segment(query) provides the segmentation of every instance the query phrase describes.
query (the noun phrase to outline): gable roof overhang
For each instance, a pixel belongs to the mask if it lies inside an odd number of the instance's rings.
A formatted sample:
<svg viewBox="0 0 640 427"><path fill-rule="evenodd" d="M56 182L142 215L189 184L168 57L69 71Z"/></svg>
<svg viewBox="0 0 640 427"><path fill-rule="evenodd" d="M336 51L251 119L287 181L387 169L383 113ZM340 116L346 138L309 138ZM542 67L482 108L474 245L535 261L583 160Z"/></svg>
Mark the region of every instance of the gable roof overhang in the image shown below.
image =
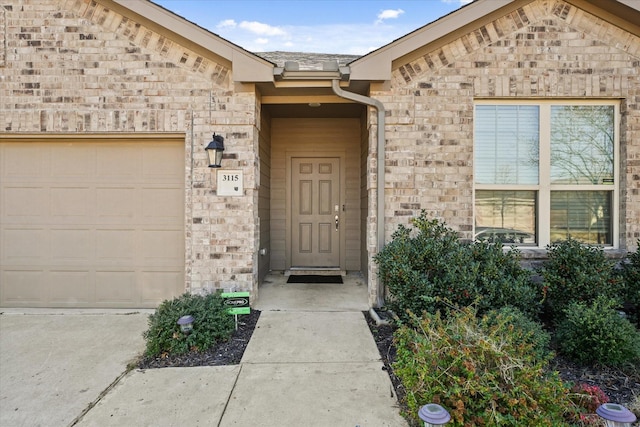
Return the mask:
<svg viewBox="0 0 640 427"><path fill-rule="evenodd" d="M402 64L415 59L426 50L430 50L447 43L458 37L463 33L492 21L535 0L476 0L471 3L384 46L354 61L349 64L352 80L381 81L389 81L395 64ZM564 0L570 3L582 8L640 37L640 0Z"/></svg>
<svg viewBox="0 0 640 427"><path fill-rule="evenodd" d="M230 42L186 19L148 0L114 0L106 1L97 0L103 3L108 3L119 6L120 12L127 14L133 14L136 21L145 23L160 33L166 34L177 42L191 47L201 52L205 52L211 57L219 61L224 65L231 68L234 82L262 82L273 81L273 70L274 64Z"/></svg>

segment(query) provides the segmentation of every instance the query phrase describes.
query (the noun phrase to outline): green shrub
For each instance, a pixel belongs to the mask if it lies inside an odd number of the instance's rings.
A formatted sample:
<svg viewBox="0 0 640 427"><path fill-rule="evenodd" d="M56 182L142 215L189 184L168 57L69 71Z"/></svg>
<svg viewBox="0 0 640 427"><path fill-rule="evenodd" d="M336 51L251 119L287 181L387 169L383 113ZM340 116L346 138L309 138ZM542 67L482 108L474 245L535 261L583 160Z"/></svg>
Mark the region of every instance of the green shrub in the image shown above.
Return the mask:
<svg viewBox="0 0 640 427"><path fill-rule="evenodd" d="M143 333L146 343L145 355L151 357L163 354L174 355L183 354L189 351L205 351L220 342L228 340L233 332L235 325L234 318L228 314L223 301L219 293L213 293L205 296L190 294L185 294L172 300L165 300L148 319L149 329ZM181 333L177 320L184 315L190 315L194 317L193 330L188 334Z"/></svg>
<svg viewBox="0 0 640 427"><path fill-rule="evenodd" d="M617 302L602 295L590 303L580 302L573 302L565 311L565 316L560 322L556 331L559 352L576 362L586 365L592 364L610 366L618 366L628 363L640 361L640 332L626 319L622 317L615 309Z"/></svg>
<svg viewBox="0 0 640 427"><path fill-rule="evenodd" d="M507 306L497 310L490 310L481 320L481 326L485 329L494 329L497 331L501 330L504 332L503 337L506 340L514 340L510 344L515 346L523 344L531 346L532 354L537 361L543 362L548 361L552 358L553 354L550 349L551 335L543 328L541 324L531 319L519 310L515 308Z"/></svg>
<svg viewBox="0 0 640 427"><path fill-rule="evenodd" d="M622 264L622 275L624 282L624 302L628 303L632 306L630 308L633 313L637 325L640 326L640 240L636 241L638 246L635 252L628 253Z"/></svg>
<svg viewBox="0 0 640 427"><path fill-rule="evenodd" d="M461 243L458 234L437 219L428 219L424 211L410 222L413 227L399 226L392 236L392 240L375 256L381 281L388 289L390 296L388 305L404 321L408 320L407 312L420 313L424 311L434 313L439 310L445 312L452 306L461 307L475 304L480 313L492 309L512 305L529 314L536 314L541 296L530 280L530 272L520 267L519 252L515 249L504 251L502 245L483 242Z"/></svg>
<svg viewBox="0 0 640 427"><path fill-rule="evenodd" d="M473 262L477 267L475 274L475 287L480 298L478 305L479 311L483 313L491 309L496 309L504 307L515 307L532 318L538 313L541 299L541 291L531 282L531 272L523 268L520 263L520 251L514 248L505 251L502 245L498 243L475 242L467 247L472 251Z"/></svg>
<svg viewBox="0 0 640 427"><path fill-rule="evenodd" d="M602 295L612 298L619 298L623 288L621 280L615 270L615 261L607 259L601 247L585 245L574 239L569 239L564 241L548 246L548 257L540 270L546 295L546 303L552 320L559 320L564 310L573 302L593 302L597 296Z"/></svg>
<svg viewBox="0 0 640 427"><path fill-rule="evenodd" d="M421 319L414 318L414 324L401 326L396 332L397 359L394 365L394 372L400 379L406 390L406 402L409 413L405 415L415 421L419 406L429 402L439 403L451 413L451 426L485 425L490 426L508 425L537 426L559 426L568 425L566 420L575 417L578 410L569 397L568 389L555 373L545 373L546 363L534 356L534 345L529 342L521 342L517 336L510 336L516 328L505 327L505 322L480 322L470 307L457 312L452 311L447 318L426 313Z"/></svg>

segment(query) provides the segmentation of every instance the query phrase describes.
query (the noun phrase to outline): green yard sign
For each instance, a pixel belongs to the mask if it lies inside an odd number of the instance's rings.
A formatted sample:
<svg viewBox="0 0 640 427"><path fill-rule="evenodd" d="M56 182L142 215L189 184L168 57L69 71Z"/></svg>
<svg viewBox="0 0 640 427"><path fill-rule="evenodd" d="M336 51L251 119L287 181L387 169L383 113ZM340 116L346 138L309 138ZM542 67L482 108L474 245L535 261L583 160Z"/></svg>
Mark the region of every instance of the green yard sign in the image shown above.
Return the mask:
<svg viewBox="0 0 640 427"><path fill-rule="evenodd" d="M226 293L222 293L221 295L224 300L224 303L227 308L229 314L238 315L250 314L250 292L228 292Z"/></svg>

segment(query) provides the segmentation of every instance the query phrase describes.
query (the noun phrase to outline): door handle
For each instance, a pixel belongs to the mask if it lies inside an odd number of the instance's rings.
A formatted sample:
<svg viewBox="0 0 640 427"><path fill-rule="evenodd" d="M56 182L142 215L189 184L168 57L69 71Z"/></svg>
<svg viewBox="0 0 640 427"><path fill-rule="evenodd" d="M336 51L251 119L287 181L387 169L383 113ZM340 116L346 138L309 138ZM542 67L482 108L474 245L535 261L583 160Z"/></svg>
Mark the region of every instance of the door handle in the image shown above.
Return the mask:
<svg viewBox="0 0 640 427"><path fill-rule="evenodd" d="M336 232L338 232L339 224L339 216L337 215L335 215L335 228Z"/></svg>

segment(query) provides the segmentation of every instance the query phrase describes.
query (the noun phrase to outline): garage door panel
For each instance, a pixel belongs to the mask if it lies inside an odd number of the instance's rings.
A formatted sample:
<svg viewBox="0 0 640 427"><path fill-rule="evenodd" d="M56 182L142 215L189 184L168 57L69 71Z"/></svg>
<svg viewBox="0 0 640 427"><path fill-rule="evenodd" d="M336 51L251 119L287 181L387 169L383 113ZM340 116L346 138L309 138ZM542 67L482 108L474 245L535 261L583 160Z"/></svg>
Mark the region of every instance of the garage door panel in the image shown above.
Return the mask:
<svg viewBox="0 0 640 427"><path fill-rule="evenodd" d="M44 297L48 297L48 291L46 286L47 280L44 270L34 270L14 269L9 266L6 270L2 271L2 301L9 305L16 306L38 306Z"/></svg>
<svg viewBox="0 0 640 427"><path fill-rule="evenodd" d="M74 139L63 142L0 142L0 295L0 306L37 307L154 307L163 300L179 295L184 289L184 141L167 141L130 139L119 142L104 138L101 142Z"/></svg>
<svg viewBox="0 0 640 427"><path fill-rule="evenodd" d="M3 150L2 161L2 177L15 179L24 178L31 181L33 178L41 175L45 165L42 151L35 146L30 144L24 145L16 145Z"/></svg>
<svg viewBox="0 0 640 427"><path fill-rule="evenodd" d="M142 246L140 252L143 256L142 262L146 265L176 265L176 261L183 257L183 251L174 244L178 236L182 234L182 230L163 230L156 229L152 230L146 230L142 231L141 242Z"/></svg>
<svg viewBox="0 0 640 427"><path fill-rule="evenodd" d="M56 178L56 180L61 180L65 178L81 179L90 180L95 169L95 149L92 145L77 143L62 144L54 150L49 151L50 154L51 176Z"/></svg>
<svg viewBox="0 0 640 427"><path fill-rule="evenodd" d="M152 149L147 149L142 152L142 175L145 180L151 180L157 182L174 182L178 179L183 180L182 176L184 173L184 151L181 147L177 149L175 146L163 145L165 146L157 146ZM160 169L158 165L164 165Z"/></svg>
<svg viewBox="0 0 640 427"><path fill-rule="evenodd" d="M96 202L97 216L102 223L131 223L135 220L138 202L137 199L138 191L134 188L96 188Z"/></svg>
<svg viewBox="0 0 640 427"><path fill-rule="evenodd" d="M175 283L180 279L182 272L177 270L175 271L146 271L142 273L142 285L141 302L146 305L154 306L166 299L165 295L178 294L182 293L180 288L176 288Z"/></svg>
<svg viewBox="0 0 640 427"><path fill-rule="evenodd" d="M51 241L51 247L52 261L56 264L75 263L84 262L88 264L93 258L93 248L94 246L93 231L89 229L75 229L60 228L58 229L52 229L50 233Z"/></svg>
<svg viewBox="0 0 640 427"><path fill-rule="evenodd" d="M90 214L89 210L92 209L93 203L87 203L92 200L91 193L89 187L53 187L50 189L51 211L51 216L56 217L62 217L54 219L54 223L78 221L79 219L88 217Z"/></svg>
<svg viewBox="0 0 640 427"><path fill-rule="evenodd" d="M134 265L136 256L136 233L135 229L98 229L96 232L96 251L97 265L110 264L116 263Z"/></svg>
<svg viewBox="0 0 640 427"><path fill-rule="evenodd" d="M62 270L52 270L49 275L49 295L51 302L70 306L81 305L87 305L90 300L89 292L91 287L87 286L91 281L91 275L89 271L85 270L68 271Z"/></svg>
<svg viewBox="0 0 640 427"><path fill-rule="evenodd" d="M97 271L96 276L95 299L97 304L108 305L115 305L136 303L137 288L136 271Z"/></svg>
<svg viewBox="0 0 640 427"><path fill-rule="evenodd" d="M153 219L155 223L174 223L182 217L183 213L183 193L182 189L176 188L142 188L142 214L145 220Z"/></svg>
<svg viewBox="0 0 640 427"><path fill-rule="evenodd" d="M49 242L48 234L44 229L22 228L6 228L2 233L2 258L1 260L3 265L22 265L43 264L47 255Z"/></svg>
<svg viewBox="0 0 640 427"><path fill-rule="evenodd" d="M3 192L4 206L4 214L8 220L15 219L19 219L22 223L25 217L30 217L30 221L35 221L42 222L42 215L49 213L48 204L49 195L46 188L39 187L5 187Z"/></svg>
<svg viewBox="0 0 640 427"><path fill-rule="evenodd" d="M100 181L113 183L118 182L126 183L138 178L141 174L141 154L140 150L133 147L127 147L106 145L101 147L98 151L96 162L96 176Z"/></svg>

